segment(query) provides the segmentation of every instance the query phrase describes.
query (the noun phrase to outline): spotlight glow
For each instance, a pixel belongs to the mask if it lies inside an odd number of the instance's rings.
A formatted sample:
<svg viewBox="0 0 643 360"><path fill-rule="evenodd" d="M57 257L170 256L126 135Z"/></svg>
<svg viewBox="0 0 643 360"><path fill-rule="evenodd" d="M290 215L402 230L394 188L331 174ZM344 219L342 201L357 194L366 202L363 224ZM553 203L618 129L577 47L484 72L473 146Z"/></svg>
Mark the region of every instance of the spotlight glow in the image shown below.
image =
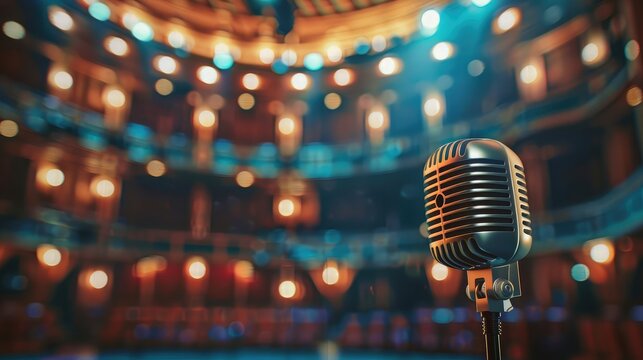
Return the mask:
<svg viewBox="0 0 643 360"><path fill-rule="evenodd" d="M231 68L234 64L234 59L230 53L217 53L214 57L213 61L214 65L218 67L219 69L226 70Z"/></svg>
<svg viewBox="0 0 643 360"><path fill-rule="evenodd" d="M126 41L118 37L111 36L106 38L104 45L105 49L111 53L117 56L123 56L127 55L129 51L129 47Z"/></svg>
<svg viewBox="0 0 643 360"><path fill-rule="evenodd" d="M0 122L0 135L9 138L15 137L18 133L19 132L19 128L18 124L14 121L12 120L6 119L1 121Z"/></svg>
<svg viewBox="0 0 643 360"><path fill-rule="evenodd" d="M52 6L49 8L48 15L49 21L57 28L64 31L68 31L74 28L74 22L71 16L66 11L61 8L57 6Z"/></svg>
<svg viewBox="0 0 643 360"><path fill-rule="evenodd" d="M351 70L344 68L343 69L339 69L333 73L333 78L335 82L338 86L346 86L353 82L353 75Z"/></svg>
<svg viewBox="0 0 643 360"><path fill-rule="evenodd" d="M305 90L309 85L309 78L306 74L300 73L295 73L291 78L291 85L294 89L299 90Z"/></svg>
<svg viewBox="0 0 643 360"><path fill-rule="evenodd" d="M24 38L26 32L24 27L19 23L14 21L8 21L3 24L3 33L8 37L15 40L19 40L23 38Z"/></svg>
<svg viewBox="0 0 643 360"><path fill-rule="evenodd" d="M285 299L289 299L295 296L297 289L296 283L290 280L285 280L280 283L278 289L279 295Z"/></svg>
<svg viewBox="0 0 643 360"><path fill-rule="evenodd" d="M538 78L539 75L536 67L537 66L529 64L531 65L527 65L521 69L520 74L520 78L523 83L528 84L534 83Z"/></svg>
<svg viewBox="0 0 643 360"><path fill-rule="evenodd" d="M200 257L194 257L189 259L187 263L186 269L187 273L191 278L196 280L203 279L207 272L207 267L205 261Z"/></svg>
<svg viewBox="0 0 643 360"><path fill-rule="evenodd" d="M244 260L240 260L235 263L234 268L234 272L235 276L239 279L246 280L252 279L254 275L254 267L252 263L248 261Z"/></svg>
<svg viewBox="0 0 643 360"><path fill-rule="evenodd" d="M151 176L154 177L159 177L163 176L166 172L166 167L164 163L162 161L158 160L151 160L151 161L147 163L146 168L147 173Z"/></svg>
<svg viewBox="0 0 643 360"><path fill-rule="evenodd" d="M335 63L340 61L343 57L343 54L342 49L335 45L330 45L326 50L326 55L329 60L330 61Z"/></svg>
<svg viewBox="0 0 643 360"><path fill-rule="evenodd" d="M434 279L438 281L442 281L446 279L448 276L449 271L447 267L440 263L436 262L432 265L431 270L431 275Z"/></svg>
<svg viewBox="0 0 643 360"><path fill-rule="evenodd" d="M269 48L262 48L259 52L259 57L260 61L264 64L270 64L274 61L275 55L273 50Z"/></svg>
<svg viewBox="0 0 643 360"><path fill-rule="evenodd" d="M400 71L401 63L399 59L392 57L386 57L381 59L378 65L378 69L381 74L387 76L395 74Z"/></svg>
<svg viewBox="0 0 643 360"><path fill-rule="evenodd" d="M384 116L382 112L378 111L374 111L369 113L367 120L368 126L372 129L381 129L384 125Z"/></svg>
<svg viewBox="0 0 643 360"><path fill-rule="evenodd" d="M281 199L278 204L278 211L280 215L285 217L289 217L293 215L295 211L295 204L293 200L291 199L285 198L287 199Z"/></svg>
<svg viewBox="0 0 643 360"><path fill-rule="evenodd" d="M48 185L53 187L57 187L63 184L65 179L64 173L59 169L55 168L54 168L48 170L45 174L45 180Z"/></svg>
<svg viewBox="0 0 643 360"><path fill-rule="evenodd" d="M432 117L438 116L442 111L442 105L441 100L435 97L429 97L425 102L423 108L424 111L427 116Z"/></svg>
<svg viewBox="0 0 643 360"><path fill-rule="evenodd" d="M319 53L310 53L305 56L303 61L304 65L305 68L311 71L315 71L320 69L322 68L324 63L323 58Z"/></svg>
<svg viewBox="0 0 643 360"><path fill-rule="evenodd" d="M454 47L451 43L447 42L439 42L433 47L431 52L433 58L439 61L443 61L453 56L454 51Z"/></svg>
<svg viewBox="0 0 643 360"><path fill-rule="evenodd" d="M238 172L235 178L236 182L239 186L243 188L247 188L253 185L255 180L254 176L251 172L246 170L241 170L243 171Z"/></svg>
<svg viewBox="0 0 643 360"><path fill-rule="evenodd" d="M115 192L115 186L113 182L111 180L107 179L101 179L96 182L95 187L95 192L99 197L106 198L111 197Z"/></svg>
<svg viewBox="0 0 643 360"><path fill-rule="evenodd" d="M256 90L260 85L260 79L256 74L252 73L248 73L244 75L242 79L242 83L245 88L249 90Z"/></svg>
<svg viewBox="0 0 643 360"><path fill-rule="evenodd" d="M198 68L197 73L197 78L202 82L209 85L213 84L217 82L219 77L219 72L214 68L210 66L202 66Z"/></svg>
<svg viewBox="0 0 643 360"><path fill-rule="evenodd" d="M201 127L209 128L215 125L216 121L216 117L213 111L212 111L208 109L204 109L199 112L197 117L199 125L203 126Z"/></svg>
<svg viewBox="0 0 643 360"><path fill-rule="evenodd" d="M521 19L521 10L515 7L511 7L502 12L498 17L494 23L494 32L497 34L501 34L506 32L514 28L520 23Z"/></svg>
<svg viewBox="0 0 643 360"><path fill-rule="evenodd" d="M109 7L103 3L98 1L95 1L89 6L88 10L90 15L94 18L100 21L105 21L109 19L111 14L111 11Z"/></svg>
<svg viewBox="0 0 643 360"><path fill-rule="evenodd" d="M590 258L594 261L598 263L606 263L611 260L612 256L612 252L610 248L607 244L601 243L597 243L591 247L590 252Z"/></svg>
<svg viewBox="0 0 643 360"><path fill-rule="evenodd" d="M88 282L91 287L98 290L103 288L106 287L109 281L109 278L106 272L102 270L94 270L90 275L88 279Z"/></svg>

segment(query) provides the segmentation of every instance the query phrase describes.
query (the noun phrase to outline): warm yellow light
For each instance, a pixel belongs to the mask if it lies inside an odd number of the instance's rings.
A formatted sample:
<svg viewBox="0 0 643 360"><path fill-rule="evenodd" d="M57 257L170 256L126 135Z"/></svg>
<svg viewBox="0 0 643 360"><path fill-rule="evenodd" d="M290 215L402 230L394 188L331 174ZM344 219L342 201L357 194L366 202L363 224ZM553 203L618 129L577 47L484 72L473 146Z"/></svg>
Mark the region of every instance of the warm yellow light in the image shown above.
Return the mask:
<svg viewBox="0 0 643 360"><path fill-rule="evenodd" d="M242 170L236 175L235 179L238 185L243 188L247 188L253 185L255 179L254 175L251 172L246 170Z"/></svg>
<svg viewBox="0 0 643 360"><path fill-rule="evenodd" d="M214 68L210 66L202 66L198 68L197 72L197 76L200 81L206 84L213 84L217 82L219 77L219 75L218 71Z"/></svg>
<svg viewBox="0 0 643 360"><path fill-rule="evenodd" d="M166 166L165 165L162 161L156 160L151 160L151 161L147 163L146 167L147 173L151 176L155 177L159 177L165 174L166 170Z"/></svg>
<svg viewBox="0 0 643 360"><path fill-rule="evenodd" d="M381 35L375 35L371 41L372 49L377 52L380 52L386 49L387 43L387 41L385 37Z"/></svg>
<svg viewBox="0 0 643 360"><path fill-rule="evenodd" d="M334 285L338 283L339 279L339 271L335 264L333 263L329 263L331 264L326 264L326 265L322 272L322 279L325 284L330 285Z"/></svg>
<svg viewBox="0 0 643 360"><path fill-rule="evenodd" d="M105 198L111 197L115 192L115 186L113 182L107 178L97 177L93 182L92 188L95 194L100 197Z"/></svg>
<svg viewBox="0 0 643 360"><path fill-rule="evenodd" d="M609 247L605 244L597 244L592 246L590 252L590 256L592 260L598 263L605 263L609 260L611 256L611 252Z"/></svg>
<svg viewBox="0 0 643 360"><path fill-rule="evenodd" d="M208 109L202 109L204 110L200 110L197 116L198 123L202 126L208 128L214 126L216 122L216 117L213 111L212 111Z"/></svg>
<svg viewBox="0 0 643 360"><path fill-rule="evenodd" d="M121 38L112 36L105 38L104 46L106 50L113 54L117 56L126 56L129 51L129 47L127 42Z"/></svg>
<svg viewBox="0 0 643 360"><path fill-rule="evenodd" d="M36 253L37 257L41 264L51 267L57 266L61 263L62 259L62 255L60 251L55 247L47 244L44 244L37 247Z"/></svg>
<svg viewBox="0 0 643 360"><path fill-rule="evenodd" d="M65 179L64 173L59 169L55 168L54 168L47 170L45 174L45 180L48 185L53 187L57 187L63 184Z"/></svg>
<svg viewBox="0 0 643 360"><path fill-rule="evenodd" d="M286 299L289 299L295 296L297 289L297 287L294 281L288 280L283 280L279 285L278 289L280 296Z"/></svg>
<svg viewBox="0 0 643 360"><path fill-rule="evenodd" d="M603 63L607 58L609 54L609 45L608 41L605 36L601 31L594 31L588 35L587 41L583 47L581 53L581 58L584 64L590 66L597 66Z"/></svg>
<svg viewBox="0 0 643 360"><path fill-rule="evenodd" d="M254 267L252 263L248 261L244 260L240 260L235 263L234 268L234 273L236 277L240 279L247 280L252 279L252 278L254 274Z"/></svg>
<svg viewBox="0 0 643 360"><path fill-rule="evenodd" d="M341 106L342 100L340 95L335 93L328 93L324 98L324 103L327 108L331 110L335 110Z"/></svg>
<svg viewBox="0 0 643 360"><path fill-rule="evenodd" d="M129 30L130 30L141 20L136 15L132 13L126 12L122 17L122 22L123 26Z"/></svg>
<svg viewBox="0 0 643 360"><path fill-rule="evenodd" d="M281 134L286 135L290 135L294 133L296 125L294 120L292 118L288 117L283 117L285 118L281 118L278 122L278 129Z"/></svg>
<svg viewBox="0 0 643 360"><path fill-rule="evenodd" d="M228 44L221 42L216 44L214 50L216 55L217 54L229 54L230 52L230 48Z"/></svg>
<svg viewBox="0 0 643 360"><path fill-rule="evenodd" d="M165 74L172 74L176 72L178 65L175 59L169 56L162 55L154 58L154 67L159 71Z"/></svg>
<svg viewBox="0 0 643 360"><path fill-rule="evenodd" d="M102 270L94 270L90 275L88 279L88 281L89 285L95 289L101 289L107 286L108 282L109 282L109 278L106 272Z"/></svg>
<svg viewBox="0 0 643 360"><path fill-rule="evenodd" d="M502 12L497 18L494 24L494 31L497 35L508 31L515 27L520 23L521 19L521 10L515 7L511 7Z"/></svg>
<svg viewBox="0 0 643 360"><path fill-rule="evenodd" d="M0 135L9 138L15 137L18 133L19 132L19 128L18 124L14 121L12 120L6 119L1 121L0 122Z"/></svg>
<svg viewBox="0 0 643 360"><path fill-rule="evenodd" d="M126 102L126 97L123 91L119 89L115 88L107 88L104 94L104 100L105 104L111 107L118 108L123 107Z"/></svg>
<svg viewBox="0 0 643 360"><path fill-rule="evenodd" d="M302 73L295 73L291 78L291 84L294 89L299 90L303 90L307 88L309 84L309 77L306 75Z"/></svg>
<svg viewBox="0 0 643 360"><path fill-rule="evenodd" d="M431 275L434 279L438 281L442 281L445 280L448 276L448 272L449 272L448 268L444 265L440 263L437 262L432 265L431 271Z"/></svg>
<svg viewBox="0 0 643 360"><path fill-rule="evenodd" d="M50 6L48 12L48 17L50 22L56 27L61 30L66 31L71 30L74 26L74 22L71 16L66 11L61 8L57 6Z"/></svg>
<svg viewBox="0 0 643 360"><path fill-rule="evenodd" d="M148 276L153 275L157 272L165 270L167 267L167 260L163 257L158 255L155 255L142 258L136 263L135 268L135 272L136 276L140 277L144 277Z"/></svg>
<svg viewBox="0 0 643 360"><path fill-rule="evenodd" d="M380 111L374 111L370 112L367 118L367 122L369 127L373 129L379 129L383 127L384 125L384 116L382 112Z"/></svg>
<svg viewBox="0 0 643 360"><path fill-rule="evenodd" d="M262 48L259 52L259 57L260 61L264 64L271 64L274 60L275 55L273 50L269 48Z"/></svg>
<svg viewBox="0 0 643 360"><path fill-rule="evenodd" d="M342 60L343 54L342 50L338 46L332 45L326 49L326 54L328 58L331 62L338 62Z"/></svg>
<svg viewBox="0 0 643 360"><path fill-rule="evenodd" d="M453 56L454 51L454 47L451 43L447 42L438 42L432 49L431 53L433 58L439 61L443 61Z"/></svg>
<svg viewBox="0 0 643 360"><path fill-rule="evenodd" d="M281 216L288 217L293 215L295 211L295 204L293 200L291 199L285 198L287 199L281 199L278 204L278 211Z"/></svg>
<svg viewBox="0 0 643 360"><path fill-rule="evenodd" d="M254 96L248 93L244 93L239 96L237 101L240 108L244 110L249 110L253 108L255 104L255 100Z"/></svg>
<svg viewBox="0 0 643 360"><path fill-rule="evenodd" d="M249 90L255 90L259 87L260 83L260 79L259 78L256 74L252 73L248 73L244 75L242 79L242 83L245 88Z"/></svg>
<svg viewBox="0 0 643 360"><path fill-rule="evenodd" d="M344 86L348 85L352 82L353 78L353 75L351 70L347 69L343 68L345 69L339 69L333 74L333 78L335 82L338 86Z"/></svg>
<svg viewBox="0 0 643 360"><path fill-rule="evenodd" d="M520 78L523 83L528 84L534 83L538 78L539 74L538 75L538 70L535 65L527 65L521 69L520 74Z"/></svg>
<svg viewBox="0 0 643 360"><path fill-rule="evenodd" d="M401 63L399 59L392 57L386 57L381 59L378 65L378 69L381 74L387 76L395 74L399 72L401 65Z"/></svg>
<svg viewBox="0 0 643 360"><path fill-rule="evenodd" d="M165 96L171 94L173 90L173 84L170 80L166 79L160 79L155 82L155 89L157 93L163 96Z"/></svg>
<svg viewBox="0 0 643 360"><path fill-rule="evenodd" d="M632 107L634 107L640 105L643 100L643 96L641 88L637 86L636 86L629 88L626 94L626 100L628 104Z"/></svg>
<svg viewBox="0 0 643 360"><path fill-rule="evenodd" d="M635 40L631 40L627 42L624 50L626 58L631 61L633 61L637 59L640 53L640 47L639 43Z"/></svg>
<svg viewBox="0 0 643 360"><path fill-rule="evenodd" d="M67 90L71 88L74 82L73 78L70 73L63 70L60 70L53 72L50 78L50 82L55 86L63 90Z"/></svg>
<svg viewBox="0 0 643 360"><path fill-rule="evenodd" d="M204 278L207 272L207 267L205 261L200 257L194 257L189 259L186 266L187 274L192 278L198 280Z"/></svg>
<svg viewBox="0 0 643 360"><path fill-rule="evenodd" d="M440 114L442 110L442 105L440 99L439 99L435 97L429 97L425 102L423 107L424 111L427 116L432 117L436 116Z"/></svg>

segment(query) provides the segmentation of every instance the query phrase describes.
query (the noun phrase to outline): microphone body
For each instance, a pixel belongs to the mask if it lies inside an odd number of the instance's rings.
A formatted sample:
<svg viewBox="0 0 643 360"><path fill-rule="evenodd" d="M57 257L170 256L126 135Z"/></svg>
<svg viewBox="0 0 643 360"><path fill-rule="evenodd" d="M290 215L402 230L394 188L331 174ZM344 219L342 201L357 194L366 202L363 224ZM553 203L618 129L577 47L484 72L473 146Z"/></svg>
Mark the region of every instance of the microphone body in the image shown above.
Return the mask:
<svg viewBox="0 0 643 360"><path fill-rule="evenodd" d="M428 159L424 168L424 200L430 252L435 260L451 268L467 271L466 295L476 304L476 310L482 314L483 327L487 348L487 359L500 359L500 313L512 310L510 299L521 295L518 261L527 255L531 247L532 239L531 216L529 210L526 181L522 162L514 152L502 143L489 139L466 139L448 143L438 148Z"/></svg>

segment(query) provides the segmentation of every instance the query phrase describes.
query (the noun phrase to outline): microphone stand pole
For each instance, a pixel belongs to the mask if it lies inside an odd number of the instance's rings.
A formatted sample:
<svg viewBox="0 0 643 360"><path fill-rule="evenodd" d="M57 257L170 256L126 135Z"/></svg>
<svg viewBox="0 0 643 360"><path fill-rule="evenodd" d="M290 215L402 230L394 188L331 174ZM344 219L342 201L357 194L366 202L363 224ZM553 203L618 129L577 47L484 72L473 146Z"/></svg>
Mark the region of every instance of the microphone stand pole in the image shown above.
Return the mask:
<svg viewBox="0 0 643 360"><path fill-rule="evenodd" d="M502 312L507 312L513 309L510 299L520 296L521 292L518 263L514 262L506 265L484 269L471 270L467 271L467 284L466 293L469 298L476 303L476 311L481 313L482 323L482 332L485 338L486 352L486 360L502 360L500 339L501 329L500 316Z"/></svg>

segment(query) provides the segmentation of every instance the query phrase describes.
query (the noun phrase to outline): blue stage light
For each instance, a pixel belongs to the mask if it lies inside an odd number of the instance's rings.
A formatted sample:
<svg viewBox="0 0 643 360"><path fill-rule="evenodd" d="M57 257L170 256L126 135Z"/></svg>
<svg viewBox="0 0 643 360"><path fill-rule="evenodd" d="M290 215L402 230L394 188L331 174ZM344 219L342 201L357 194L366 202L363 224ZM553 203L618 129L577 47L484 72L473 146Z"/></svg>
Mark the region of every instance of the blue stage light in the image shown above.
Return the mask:
<svg viewBox="0 0 643 360"><path fill-rule="evenodd" d="M96 19L100 21L105 21L109 19L111 14L111 12L108 6L103 3L99 2L94 2L89 6L88 10L90 15Z"/></svg>
<svg viewBox="0 0 643 360"><path fill-rule="evenodd" d="M133 26L131 31L133 36L137 39L144 42L151 41L154 37L154 33L152 28L147 23L143 22L138 22Z"/></svg>
<svg viewBox="0 0 643 360"><path fill-rule="evenodd" d="M472 4L478 7L483 7L487 5L492 1L490 0L472 0Z"/></svg>
<svg viewBox="0 0 643 360"><path fill-rule="evenodd" d="M363 55L367 54L370 50L370 45L367 39L358 39L355 44L355 52L359 55Z"/></svg>
<svg viewBox="0 0 643 360"><path fill-rule="evenodd" d="M571 276L575 281L580 282L586 281L589 278L590 274L589 268L586 265L582 264L575 264L571 269Z"/></svg>
<svg viewBox="0 0 643 360"><path fill-rule="evenodd" d="M274 72L281 75L286 73L288 70L288 66L280 59L278 59L274 61L271 67Z"/></svg>
<svg viewBox="0 0 643 360"><path fill-rule="evenodd" d="M234 65L234 60L232 56L228 53L219 53L214 56L213 62L215 66L222 70L226 70L230 68Z"/></svg>

